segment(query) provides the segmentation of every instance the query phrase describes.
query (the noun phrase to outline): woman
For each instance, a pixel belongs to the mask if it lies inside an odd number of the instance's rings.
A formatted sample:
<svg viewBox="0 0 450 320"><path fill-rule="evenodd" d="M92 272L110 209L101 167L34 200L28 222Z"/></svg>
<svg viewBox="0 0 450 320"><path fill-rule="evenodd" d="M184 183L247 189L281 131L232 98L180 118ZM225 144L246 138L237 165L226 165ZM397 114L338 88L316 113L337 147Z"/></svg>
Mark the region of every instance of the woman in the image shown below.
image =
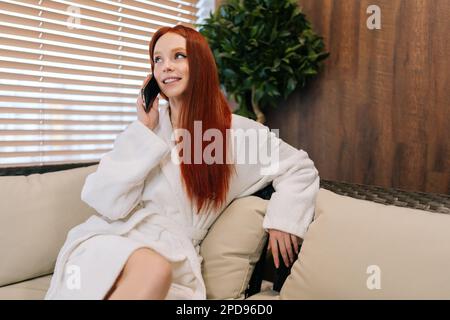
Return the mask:
<svg viewBox="0 0 450 320"><path fill-rule="evenodd" d="M264 126L250 119L232 114L225 98L220 90L217 71L213 56L205 39L195 30L178 24L175 28L163 27L154 34L149 47L152 71L161 90L160 94L169 104L160 106L157 98L148 114L144 112L141 96L137 101L137 120L130 124L116 139L113 150L103 156L96 171L87 177L81 195L82 199L99 213L70 231L64 245L59 254L51 284L45 299L206 299L206 291L201 272L202 258L199 253L199 245L210 227L223 209L235 199L250 195L273 182L274 190L262 225L269 234L269 241L277 268L279 251L286 265L292 263L300 242L312 220L315 200L319 187L318 172L306 152L296 149L279 139ZM248 151L266 156L270 150L270 166L264 166L261 161L241 160ZM258 133L257 140L246 146L247 136L241 133ZM214 153L206 141L207 132L214 133ZM195 135L197 128L200 120L200 139ZM191 160L199 154L203 157L200 162ZM215 143L223 137L226 143Z"/></svg>

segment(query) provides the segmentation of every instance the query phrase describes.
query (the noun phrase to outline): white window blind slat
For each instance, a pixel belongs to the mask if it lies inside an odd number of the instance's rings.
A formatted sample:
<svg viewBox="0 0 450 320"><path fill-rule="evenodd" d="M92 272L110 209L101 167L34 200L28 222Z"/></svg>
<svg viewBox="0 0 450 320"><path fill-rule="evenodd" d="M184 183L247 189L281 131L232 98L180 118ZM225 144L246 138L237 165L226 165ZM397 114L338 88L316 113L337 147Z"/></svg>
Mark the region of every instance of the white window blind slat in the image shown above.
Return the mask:
<svg viewBox="0 0 450 320"><path fill-rule="evenodd" d="M96 56L90 56L70 53L66 52L51 50L43 50L39 49L29 48L19 45L4 45L0 44L0 50L4 50L5 54L9 56L17 55L17 52L28 54L43 55L47 56L52 61L58 61L58 58L63 58L59 61L72 61L73 63L90 62L101 63L106 64L110 64L115 66L119 64L123 66L132 67L142 69L148 68L148 63L123 60L121 60Z"/></svg>
<svg viewBox="0 0 450 320"><path fill-rule="evenodd" d="M136 90L133 88L128 88L122 87L118 88L109 86L96 86L81 84L83 85L65 82L49 82L43 83L39 81L27 80L4 79L0 79L0 85L5 85L4 89L15 90L19 90L25 87L33 87L41 89L45 88L53 91L54 92L89 92L115 94L135 96Z"/></svg>
<svg viewBox="0 0 450 320"><path fill-rule="evenodd" d="M123 69L103 67L90 62L88 63L74 65L67 62L60 62L52 60L48 61L48 60L35 59L31 56L27 58L6 56L6 53L5 56L0 56L0 66L7 66L32 65L43 66L48 67L49 70L57 68L61 68L65 70L70 70L71 72L78 71L86 71L85 74L96 74L101 73L128 76L143 77L147 74L144 70L140 71L136 71ZM24 56L23 52L20 56Z"/></svg>
<svg viewBox="0 0 450 320"><path fill-rule="evenodd" d="M105 130L100 133L87 130L80 130L75 133L72 133L61 130L54 130L50 131L42 130L29 130L25 131L21 130L10 130L8 131L0 130L0 142L23 141L37 141L41 142L43 138L46 141L64 141L93 140L99 141L102 140L110 140L115 138L120 131L116 130Z"/></svg>
<svg viewBox="0 0 450 320"><path fill-rule="evenodd" d="M91 56L106 57L113 58L119 56L119 55L125 57L130 60L137 59L140 61L148 61L148 54L141 51L138 53L130 51L111 49L103 47L94 47L85 45L81 42L76 43L74 42L70 43L66 41L67 39L62 38L54 40L44 39L36 37L31 37L14 34L15 30L11 30L12 33L6 33L2 32L7 28L2 28L0 21L0 39L2 43L7 43L16 44L28 48L47 48L50 50L58 50L62 52L71 52L75 54L91 54Z"/></svg>
<svg viewBox="0 0 450 320"><path fill-rule="evenodd" d="M154 32L162 26L174 26L181 23L190 27L199 22L200 14L215 1L203 0L157 0L153 1L139 0L83 0L79 1L61 0L32 0L26 1L0 0L0 167L28 166L97 161L112 148L117 135L136 119L136 100L140 85L150 69L148 53L148 45Z"/></svg>
<svg viewBox="0 0 450 320"><path fill-rule="evenodd" d="M72 70L67 70L67 73L50 72L44 71L35 70L31 70L31 67L35 67L35 69L39 69L40 67L35 65L35 66L30 65L26 66L19 64L14 64L15 68L6 68L2 67L2 61L0 61L0 72L9 75L13 74L17 76L23 76L27 75L39 77L39 79L43 77L79 81L79 82L84 81L90 85L101 83L108 83L112 84L133 86L134 85L140 85L142 77L134 79L130 79L113 77L106 77L107 75L103 77L83 74L71 74ZM30 69L22 68L23 67L30 67ZM13 64L5 64L6 65L10 66ZM147 74L146 72L143 74Z"/></svg>
<svg viewBox="0 0 450 320"><path fill-rule="evenodd" d="M116 114L131 115L135 115L135 107L122 107L102 105L83 105L63 104L59 104L41 103L38 108L45 110L46 113L58 112L68 114L107 114L112 115ZM12 102L0 101L0 112L8 112L12 113L29 112L36 107L36 103L24 102Z"/></svg>

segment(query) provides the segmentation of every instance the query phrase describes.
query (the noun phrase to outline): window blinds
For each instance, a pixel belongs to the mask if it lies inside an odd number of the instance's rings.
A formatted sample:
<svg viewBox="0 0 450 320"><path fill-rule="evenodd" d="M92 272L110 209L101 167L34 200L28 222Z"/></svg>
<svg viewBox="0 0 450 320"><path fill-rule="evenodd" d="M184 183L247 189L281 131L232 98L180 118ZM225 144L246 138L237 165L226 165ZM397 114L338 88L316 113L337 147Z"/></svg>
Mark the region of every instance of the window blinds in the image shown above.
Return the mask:
<svg viewBox="0 0 450 320"><path fill-rule="evenodd" d="M158 0L154 1L134 0L90 0L76 1L54 0L36 0L24 1L0 0L0 167L27 166L97 161L106 152L110 150L117 135L132 121L136 119L135 103L139 88L150 69L148 47L152 34L161 26L174 26L181 23L194 28L193 24L198 22L199 0Z"/></svg>

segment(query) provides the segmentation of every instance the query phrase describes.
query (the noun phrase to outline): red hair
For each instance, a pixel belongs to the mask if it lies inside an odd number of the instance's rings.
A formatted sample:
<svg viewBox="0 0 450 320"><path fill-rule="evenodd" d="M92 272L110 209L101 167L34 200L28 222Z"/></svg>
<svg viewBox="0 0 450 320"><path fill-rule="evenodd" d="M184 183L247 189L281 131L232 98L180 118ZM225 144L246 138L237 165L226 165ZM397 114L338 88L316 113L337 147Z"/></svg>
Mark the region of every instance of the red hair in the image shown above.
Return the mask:
<svg viewBox="0 0 450 320"><path fill-rule="evenodd" d="M232 172L234 165L227 162L229 154L229 144L226 138L226 132L231 126L232 111L220 88L220 83L215 60L207 41L200 33L193 29L182 25L178 25L174 27L162 27L153 35L149 47L152 75L154 70L153 54L156 43L160 37L169 32L176 33L186 39L186 53L188 57L189 75L188 85L183 95L179 118L179 127L188 130L192 141L190 149L193 156L195 144L201 145L201 156L209 143L205 142L202 138L205 131L211 128L217 129L221 132L223 140L222 161L218 160L219 163L206 164L203 158L200 165L191 160L189 164L181 161L180 167L183 184L189 200L195 204L199 214L204 205L218 210L225 202L228 190L230 185ZM202 133L201 137L194 136L194 121L202 121ZM170 100L161 92L161 96L168 101ZM202 141L193 141L195 137Z"/></svg>

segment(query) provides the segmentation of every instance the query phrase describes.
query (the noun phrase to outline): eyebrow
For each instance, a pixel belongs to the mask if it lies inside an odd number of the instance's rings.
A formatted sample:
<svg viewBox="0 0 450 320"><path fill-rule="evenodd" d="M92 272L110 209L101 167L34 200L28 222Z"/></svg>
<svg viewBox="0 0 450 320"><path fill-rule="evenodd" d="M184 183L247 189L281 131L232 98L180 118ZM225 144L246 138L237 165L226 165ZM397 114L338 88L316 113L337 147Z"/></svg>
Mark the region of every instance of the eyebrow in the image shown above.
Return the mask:
<svg viewBox="0 0 450 320"><path fill-rule="evenodd" d="M181 50L186 51L186 49L181 47L176 47L178 48L175 48L171 50L172 52L177 50ZM155 54L153 55L160 54L160 53L161 52L157 51L153 53Z"/></svg>

